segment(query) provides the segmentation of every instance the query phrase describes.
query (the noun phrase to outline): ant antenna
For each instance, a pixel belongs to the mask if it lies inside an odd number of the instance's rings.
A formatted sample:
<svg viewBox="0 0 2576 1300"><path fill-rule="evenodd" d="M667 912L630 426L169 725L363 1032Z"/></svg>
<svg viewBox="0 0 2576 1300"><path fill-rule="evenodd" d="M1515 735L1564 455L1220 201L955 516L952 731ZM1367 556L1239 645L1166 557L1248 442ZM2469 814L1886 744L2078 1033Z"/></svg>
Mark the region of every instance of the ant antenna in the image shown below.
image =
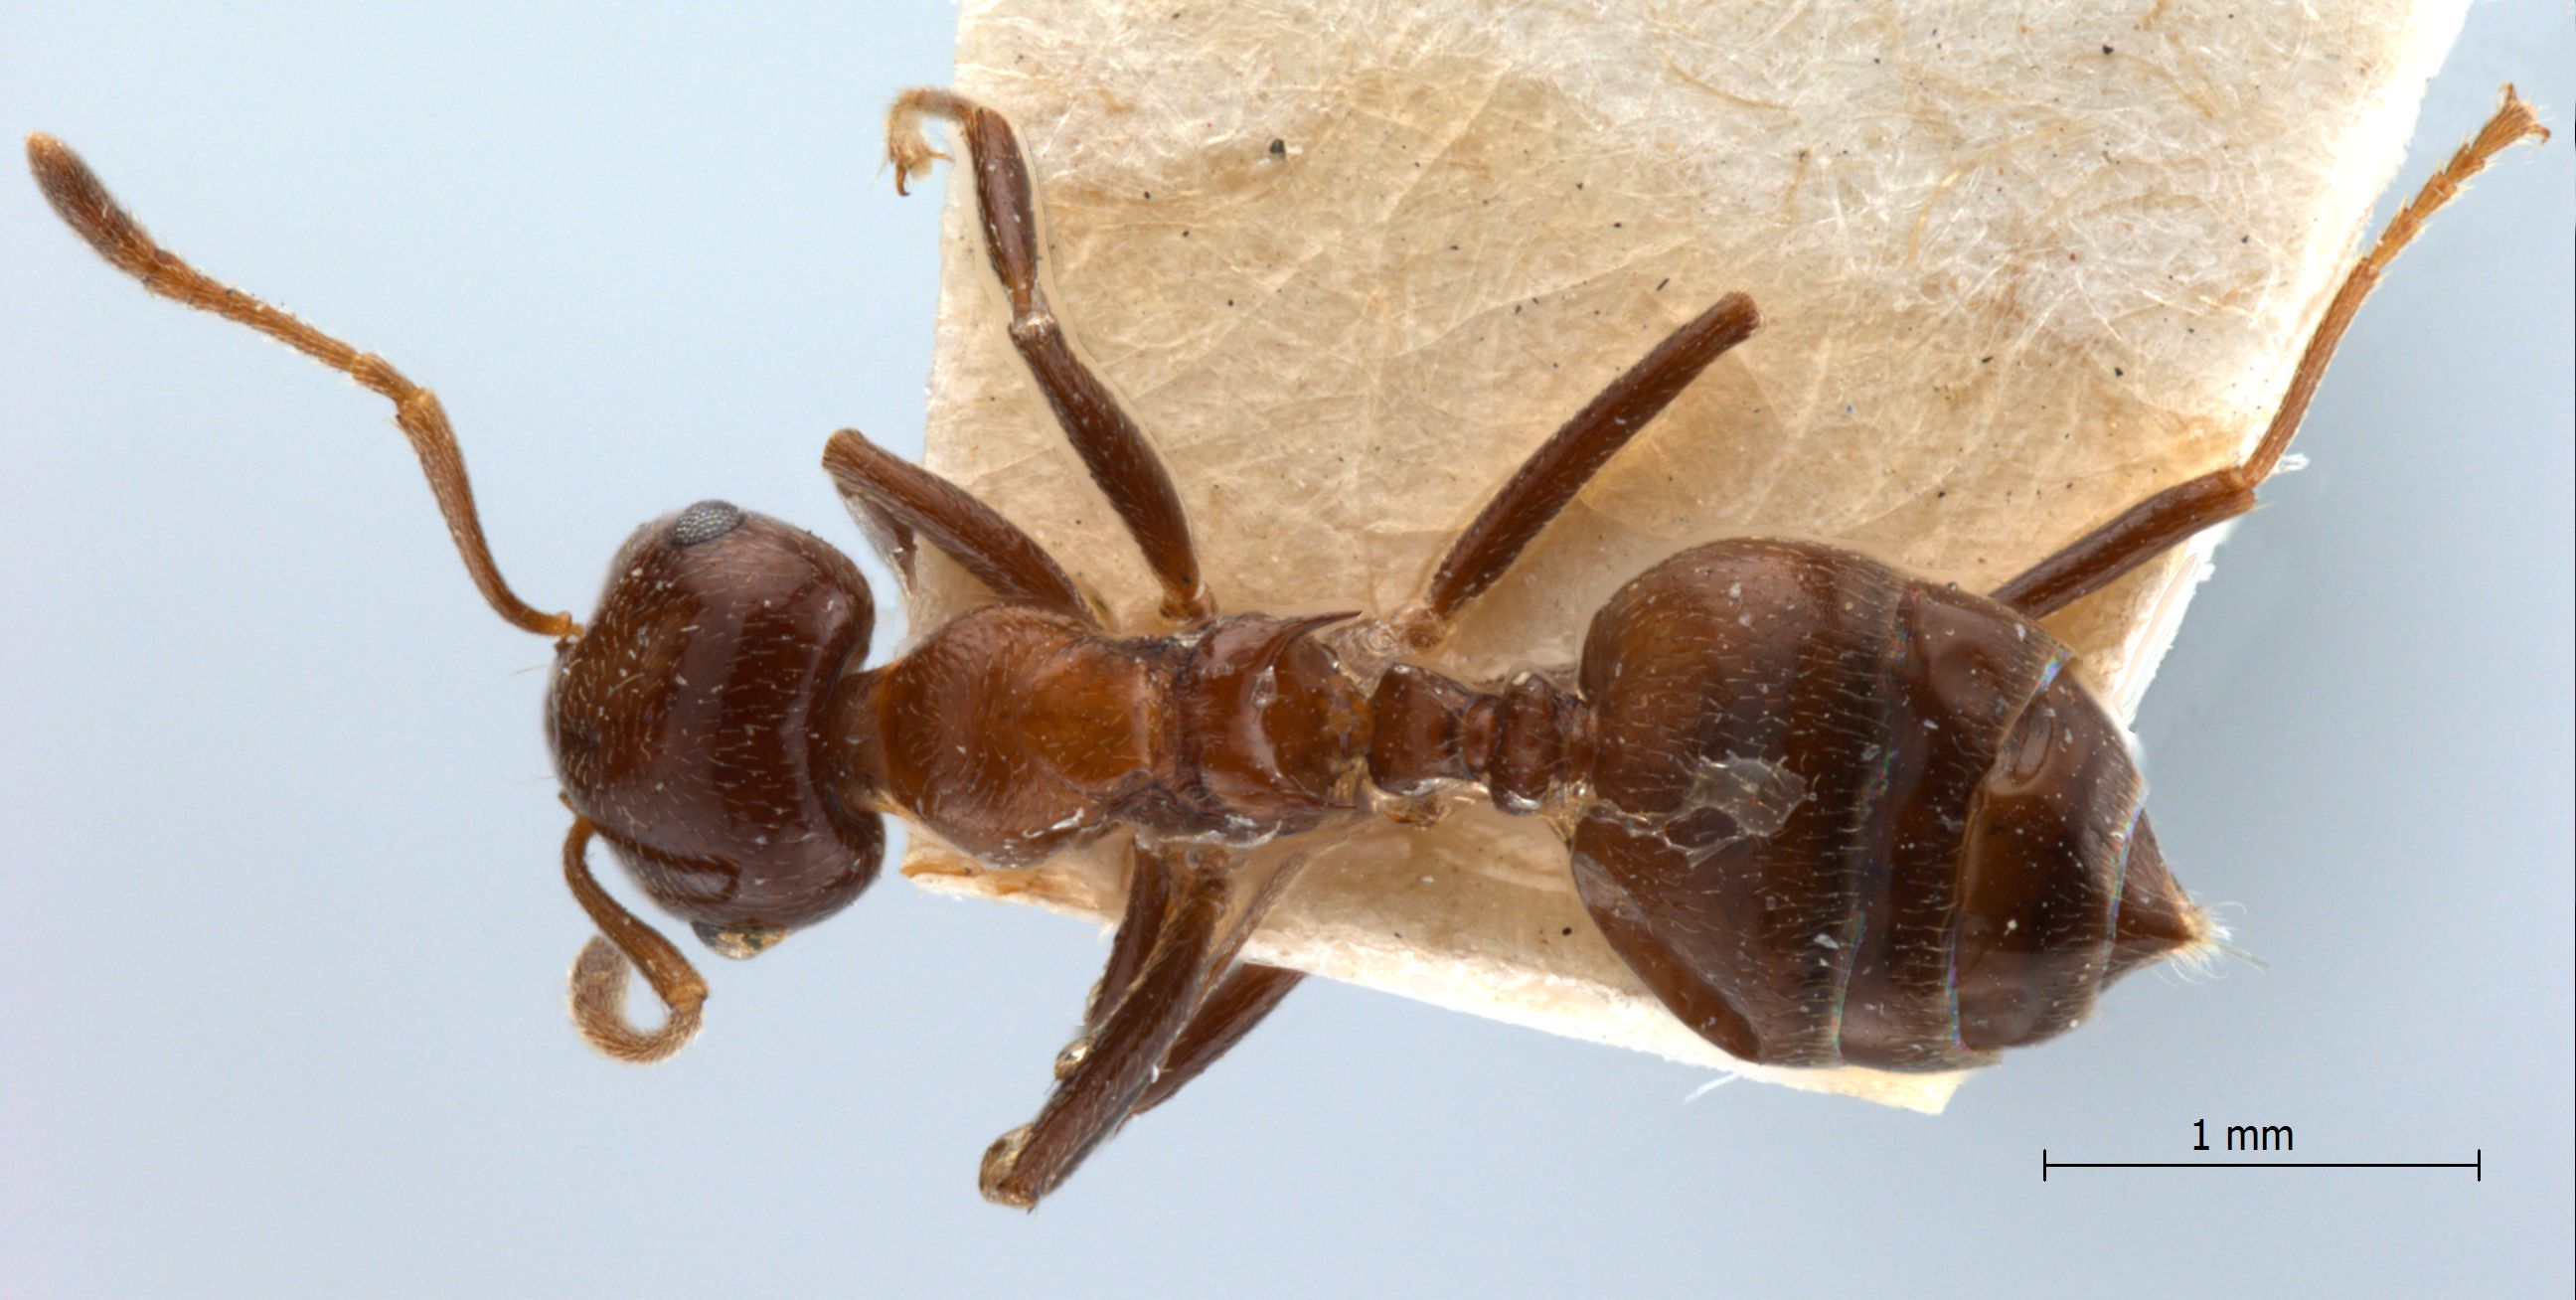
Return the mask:
<svg viewBox="0 0 2576 1300"><path fill-rule="evenodd" d="M484 538L454 433L434 393L411 383L380 356L364 353L251 296L217 282L153 241L134 218L118 205L86 163L64 143L40 132L27 139L27 155L37 182L57 214L103 258L138 281L150 292L252 327L345 374L395 404L397 422L415 450L459 552L479 592L502 618L523 630L564 640L578 638L581 629L568 613L544 614L522 602L503 581Z"/></svg>
<svg viewBox="0 0 2576 1300"><path fill-rule="evenodd" d="M602 933L584 945L572 970L569 993L572 1016L584 1039L603 1053L629 1063L648 1064L665 1059L687 1044L699 1030L707 986L697 971L661 934L626 910L598 885L586 865L586 851L595 828L587 819L576 817L564 847L564 869L571 891ZM664 1025L652 1032L638 1030L626 1019L623 1006L630 971L639 967L667 1010Z"/></svg>

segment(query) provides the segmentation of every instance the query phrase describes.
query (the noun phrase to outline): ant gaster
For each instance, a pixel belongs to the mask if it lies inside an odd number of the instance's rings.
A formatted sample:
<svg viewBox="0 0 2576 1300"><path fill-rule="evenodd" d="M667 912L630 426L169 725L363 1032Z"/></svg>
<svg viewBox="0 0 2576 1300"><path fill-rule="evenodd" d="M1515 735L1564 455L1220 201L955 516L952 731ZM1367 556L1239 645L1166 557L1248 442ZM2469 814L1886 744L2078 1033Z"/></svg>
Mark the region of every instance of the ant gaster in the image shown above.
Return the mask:
<svg viewBox="0 0 2576 1300"><path fill-rule="evenodd" d="M1788 1066L1958 1070L2073 1028L2123 973L2213 943L2212 926L2173 881L2141 813L2142 782L2121 730L2038 620L2213 524L2245 513L2281 459L2341 333L2389 260L2493 153L2541 128L2508 86L2502 108L2393 221L2327 307L2268 430L2244 462L2163 490L1982 596L1819 543L1733 538L1684 550L1633 578L1595 616L1574 674L1467 686L1402 658L1428 651L1599 469L1708 365L1756 331L1754 303L1732 293L1672 333L1540 446L1457 538L1417 603L1391 617L1219 615L1173 486L1144 436L1070 345L1040 289L1034 194L1017 140L1001 115L943 90L911 90L895 102L887 138L900 189L938 158L918 130L925 114L955 122L972 165L986 251L1012 306L1011 340L1162 587L1168 628L1122 636L1039 544L966 492L844 430L829 439L823 463L871 541L908 582L920 541L954 559L995 595L878 667L864 665L874 605L856 566L805 531L711 500L643 526L619 551L591 625L526 606L491 561L451 429L437 399L384 362L205 276L153 242L59 141L30 137L32 168L55 210L105 258L155 292L266 332L392 400L477 589L512 624L557 641L546 728L573 822L562 856L569 888L599 928L573 968L572 1015L589 1042L627 1061L664 1058L696 1031L707 987L681 953L597 886L585 850L602 839L644 892L726 957L748 957L845 907L877 874L890 812L996 867L1021 867L1121 827L1133 839L1127 898L1103 976L1041 1112L986 1153L983 1193L1031 1207L1125 1120L1171 1096L1275 1007L1300 976L1237 959L1242 943L1302 864L1360 817L1425 821L1472 793L1562 832L1579 895L1612 946L1677 1018L1740 1060ZM668 1012L658 1029L633 1027L622 1010L629 967L641 970Z"/></svg>

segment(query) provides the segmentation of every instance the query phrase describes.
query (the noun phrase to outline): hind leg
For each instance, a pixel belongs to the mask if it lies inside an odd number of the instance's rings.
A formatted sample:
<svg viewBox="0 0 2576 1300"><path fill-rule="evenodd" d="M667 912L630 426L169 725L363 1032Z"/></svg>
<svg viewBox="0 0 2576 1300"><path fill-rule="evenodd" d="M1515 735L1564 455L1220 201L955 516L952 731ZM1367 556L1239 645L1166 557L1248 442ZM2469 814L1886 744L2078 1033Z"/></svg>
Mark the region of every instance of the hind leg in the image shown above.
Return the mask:
<svg viewBox="0 0 2576 1300"><path fill-rule="evenodd" d="M2419 232L2425 220L2451 200L2496 153L2524 139L2547 139L2532 110L2507 86L2503 105L2392 220L2369 253L2347 275L2308 343L2281 404L2253 453L2244 462L2162 490L1991 592L1994 598L2036 618L2056 611L2203 530L2254 509L2256 487L2276 471L2344 332L2387 266Z"/></svg>

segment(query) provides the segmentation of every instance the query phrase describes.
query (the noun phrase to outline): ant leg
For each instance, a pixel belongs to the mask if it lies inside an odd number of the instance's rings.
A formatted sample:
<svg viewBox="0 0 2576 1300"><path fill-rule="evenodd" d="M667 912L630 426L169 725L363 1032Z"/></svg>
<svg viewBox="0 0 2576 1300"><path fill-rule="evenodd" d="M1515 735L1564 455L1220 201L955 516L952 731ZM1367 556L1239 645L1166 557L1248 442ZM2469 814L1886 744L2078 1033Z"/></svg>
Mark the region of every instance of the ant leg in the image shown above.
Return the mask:
<svg viewBox="0 0 2576 1300"><path fill-rule="evenodd" d="M2028 616L2041 618L2096 590L2206 528L2250 511L2256 504L2255 489L2276 470L2350 321L2385 269L2420 230L2425 219L2448 202L2497 153L2522 139L2547 139L2531 108L2507 85L2499 109L2472 139L2466 142L2391 221L2368 254L2349 271L2308 342L2281 403L2255 450L2243 463L2163 489L1994 590L1992 597Z"/></svg>
<svg viewBox="0 0 2576 1300"><path fill-rule="evenodd" d="M1282 968L1246 963L1237 966L1206 998L1167 1054L1160 1070L1131 1114L1140 1115L1163 1103L1244 1038L1304 977L1303 973Z"/></svg>
<svg viewBox="0 0 2576 1300"><path fill-rule="evenodd" d="M1205 996L1165 1056L1162 1066L1130 1116L1157 1107L1214 1063L1257 1026L1304 977L1303 973L1250 962L1235 963L1235 955L1293 878L1334 842L1298 852L1271 864L1266 878L1254 878L1249 867L1237 868L1235 883L1243 899L1227 928L1212 946L1210 968L1232 967ZM1086 1015L1086 1037L1058 1058L1060 1078L1089 1049L1090 1037L1126 993L1159 934L1168 907L1170 868L1147 864L1145 856L1173 853L1167 846L1145 842L1137 847L1128 898L1103 979L1095 988Z"/></svg>
<svg viewBox="0 0 2576 1300"><path fill-rule="evenodd" d="M1399 617L1399 631L1415 649L1430 649L1446 637L1450 621L1467 602L1491 586L1601 468L1721 354L1750 336L1759 325L1759 313L1748 296L1731 293L1669 336L1570 419L1521 466L1462 533L1436 570L1425 600Z"/></svg>
<svg viewBox="0 0 2576 1300"><path fill-rule="evenodd" d="M1204 999L1175 1040L1154 1079L1130 1116L1153 1109L1206 1069L1254 1028L1304 975L1280 968L1247 963L1237 965ZM1123 1001L1155 946L1168 909L1171 873L1166 864L1146 862L1147 856L1172 853L1168 846L1139 844L1131 856L1131 878L1128 895L1104 973L1087 1006L1085 1039L1058 1058L1060 1078L1084 1057L1104 1018Z"/></svg>
<svg viewBox="0 0 2576 1300"><path fill-rule="evenodd" d="M1092 477L1133 536L1165 591L1165 616L1187 623L1202 623L1213 614L1212 598L1203 583L1185 515L1169 475L1133 420L1073 350L1038 283L1039 240L1033 188L1019 144L1002 115L946 90L915 88L898 96L888 118L888 148L900 193L940 155L923 138L918 120L926 113L956 122L971 157L988 258L1011 303L1010 337Z"/></svg>
<svg viewBox="0 0 2576 1300"><path fill-rule="evenodd" d="M1131 849L1128 894L1103 975L1094 989L1085 1012L1086 1035L1098 1029L1102 1020L1124 999L1153 950L1168 911L1172 871L1180 864L1165 857L1177 851L1158 842L1138 841Z"/></svg>
<svg viewBox="0 0 2576 1300"><path fill-rule="evenodd" d="M842 501L871 548L894 573L907 598L916 582L916 538L912 529L866 495L844 492Z"/></svg>
<svg viewBox="0 0 2576 1300"><path fill-rule="evenodd" d="M864 530L893 564L908 577L914 534L927 539L1004 599L1062 612L1096 627L1101 622L1090 603L1053 558L1028 535L972 495L927 470L884 451L853 430L841 430L828 441L822 464Z"/></svg>
<svg viewBox="0 0 2576 1300"><path fill-rule="evenodd" d="M1221 848L1193 848L1165 852L1137 852L1134 869L1167 872L1170 901L1151 953L1134 982L1083 1045L1067 1053L1067 1067L1034 1122L998 1139L984 1157L979 1180L982 1193L989 1200L1027 1210L1062 1182L1094 1148L1130 1116L1194 1013L1206 985L1237 855Z"/></svg>
<svg viewBox="0 0 2576 1300"><path fill-rule="evenodd" d="M25 145L34 176L57 215L110 264L139 281L148 291L254 328L346 375L395 403L397 422L418 457L455 544L478 591L497 614L521 629L566 640L578 637L581 630L568 613L544 614L523 603L502 579L484 537L455 435L434 393L411 383L384 359L358 350L251 296L217 282L156 243L113 198L93 171L70 148L46 134L30 134Z"/></svg>

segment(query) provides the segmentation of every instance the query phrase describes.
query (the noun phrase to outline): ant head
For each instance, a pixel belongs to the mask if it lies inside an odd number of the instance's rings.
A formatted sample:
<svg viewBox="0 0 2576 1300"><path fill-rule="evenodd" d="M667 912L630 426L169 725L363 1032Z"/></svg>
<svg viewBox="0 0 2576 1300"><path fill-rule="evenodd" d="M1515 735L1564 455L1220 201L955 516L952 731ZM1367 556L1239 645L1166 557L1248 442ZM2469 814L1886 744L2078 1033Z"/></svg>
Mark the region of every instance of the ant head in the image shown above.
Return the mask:
<svg viewBox="0 0 2576 1300"><path fill-rule="evenodd" d="M685 1044L698 1028L707 987L685 956L599 886L586 865L590 839L605 838L642 888L721 954L745 958L846 906L876 875L885 841L878 815L843 803L834 741L822 716L871 635L874 608L861 573L842 555L802 531L719 502L704 502L642 528L618 554L593 628L528 605L503 580L483 532L457 440L440 401L385 360L208 276L153 239L71 149L41 132L26 139L29 166L55 213L102 258L155 294L222 316L280 341L385 397L414 452L475 588L505 622L558 643L547 725L565 800L576 812L561 863L571 893L600 930L574 964L572 1017L594 1047L631 1062L657 1061ZM667 1012L660 1029L640 1030L625 1019L626 981L640 969ZM909 533L898 528L887 540L908 556Z"/></svg>
<svg viewBox="0 0 2576 1300"><path fill-rule="evenodd" d="M823 737L810 725L840 669L867 646L874 610L862 577L847 559L804 532L710 501L643 528L620 552L593 630L527 605L503 581L483 533L454 433L438 399L385 361L206 275L152 239L72 150L41 132L27 138L29 165L53 209L100 256L156 294L223 316L286 343L391 401L476 589L507 623L558 642L548 727L566 799L578 813L563 850L563 872L576 899L602 931L577 959L571 984L573 1019L594 1046L628 1061L656 1061L683 1046L697 1029L707 987L683 955L598 886L585 861L590 838L606 837L646 891L726 955L747 956L846 905L876 874L885 835L876 815L843 808L822 780ZM625 983L640 968L668 1012L659 1030L639 1030L625 1021Z"/></svg>
<svg viewBox="0 0 2576 1300"><path fill-rule="evenodd" d="M586 632L559 647L548 707L548 737L567 803L608 843L641 888L721 955L745 959L849 904L876 876L885 833L876 813L844 807L833 787L823 717L833 683L867 648L874 608L862 575L846 557L806 532L719 501L705 501L644 526L620 549L600 606Z"/></svg>

